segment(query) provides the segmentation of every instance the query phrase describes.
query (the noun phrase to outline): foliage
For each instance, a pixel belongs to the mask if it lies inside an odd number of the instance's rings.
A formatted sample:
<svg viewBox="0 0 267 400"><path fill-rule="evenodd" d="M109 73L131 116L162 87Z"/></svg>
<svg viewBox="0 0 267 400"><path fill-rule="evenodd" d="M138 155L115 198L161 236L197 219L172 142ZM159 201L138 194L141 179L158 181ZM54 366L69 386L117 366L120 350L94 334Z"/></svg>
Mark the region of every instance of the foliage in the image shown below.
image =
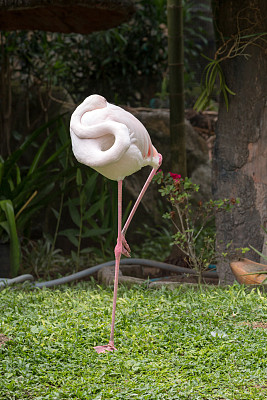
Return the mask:
<svg viewBox="0 0 267 400"><path fill-rule="evenodd" d="M1 31L1 37L2 51L7 55L11 66L12 72L15 76L19 77L21 83L25 88L29 88L40 83L48 88L59 85L69 71L64 61L64 56L66 52L66 43L64 43L63 36L59 34L55 34L38 31L31 32L27 31L21 31L5 32Z"/></svg>
<svg viewBox="0 0 267 400"><path fill-rule="evenodd" d="M117 207L117 187L116 182L112 182L98 174L92 169L75 161L71 151L69 137L69 133L66 127L59 132L59 143L63 143L67 141L69 145L59 161L62 179L59 181L60 201L55 201L51 210L56 220L56 226L52 243L52 253L55 248L57 240L60 236L65 236L69 242L71 247L71 259L75 262L76 270L80 269L83 264L83 260L90 254L94 253L93 259L96 257L102 258L110 257L116 238L116 232L112 228L116 225ZM63 216L67 214L71 219L70 225L65 223L62 229ZM89 245L84 243L89 240Z"/></svg>
<svg viewBox="0 0 267 400"><path fill-rule="evenodd" d="M26 138L19 148L12 153L6 160L1 160L1 189L0 200L9 200L12 204L16 222L17 229L22 235L30 222L34 213L38 212L49 200L48 195L55 186L55 180L58 179L58 170L54 168L56 162L69 143L67 142L63 144L51 154L45 153L55 134L59 130L63 123L61 119L57 118L47 124L43 125ZM33 150L34 141L39 138L43 143L38 147L31 161L30 165L24 166L21 160L26 153ZM47 128L52 126L54 122L54 125L51 132L47 135ZM0 232L1 238L5 238L3 230Z"/></svg>
<svg viewBox="0 0 267 400"><path fill-rule="evenodd" d="M43 238L36 240L29 240L23 245L22 252L21 271L24 273L28 273L39 279L46 279L57 278L60 276L66 275L77 271L77 258L74 252L70 255L64 255L62 249L55 248L52 237L45 233ZM78 265L79 269L89 268L90 266L94 266L96 262L95 255L87 250L87 253L80 255Z"/></svg>
<svg viewBox="0 0 267 400"><path fill-rule="evenodd" d="M195 104L194 107L198 112L206 109L210 103L211 98L216 84L219 80L219 90L223 95L227 110L229 106L228 94L235 95L235 93L227 86L223 72L220 64L220 60L215 60L205 57L209 62L205 67L203 74L205 75L204 84L202 81L202 91Z"/></svg>
<svg viewBox="0 0 267 400"><path fill-rule="evenodd" d="M221 66L224 62L228 62L237 57L243 57L246 61L251 55L248 50L254 46L261 48L265 53L266 45L266 40L267 32L262 31L261 14L259 7L248 6L237 10L234 20L233 27L233 31L230 36L225 37L217 25L216 17L215 20L215 27L219 45L215 53L214 58L211 58L204 56L208 61L203 73L204 77L202 84L202 91L194 106L197 111L203 111L208 105L214 91L215 83L219 81L219 92L223 94L224 100L228 111L229 104L228 95L236 95L227 85L223 70ZM215 3L214 4L214 13L217 14Z"/></svg>
<svg viewBox="0 0 267 400"><path fill-rule="evenodd" d="M66 147L66 144L62 144L54 153L50 155L44 160L43 158L45 151L53 138L57 129L62 122L59 118L57 127L46 137L47 128L57 121L55 120L39 128L26 138L19 148L12 153L6 160L0 159L0 182L1 186L0 201L0 239L2 243L10 242L10 250L11 272L12 276L16 276L19 268L20 260L20 245L18 235L24 236L30 225L33 217L35 215L48 204L49 200L48 195L54 187L55 181L57 178L57 171L53 170L54 163ZM45 135L43 142L36 152L30 165L26 167L20 163L21 159L32 147L34 141L43 135Z"/></svg>
<svg viewBox="0 0 267 400"><path fill-rule="evenodd" d="M81 169L78 166L76 174L76 183L78 195L77 197L68 198L67 203L69 214L71 217L74 227L60 231L59 235L65 235L69 240L77 249L76 254L72 252L72 257L76 259L76 265L78 270L80 255L81 252L85 253L91 250L91 248L83 248L81 251L81 245L82 239L93 238L96 242L99 237L102 244L102 235L104 235L111 231L110 219L104 217L105 211L105 205L108 209L107 201L109 200L107 192L103 186L99 194L96 194L98 189L97 184L98 173L92 171L88 169L83 171L85 179L83 181ZM102 218L98 218L100 213Z"/></svg>
<svg viewBox="0 0 267 400"><path fill-rule="evenodd" d="M19 238L24 240L23 247L27 249L27 243L32 234L32 228L36 228L39 218L43 233L48 233L45 229L44 213L52 220L51 211L56 218L56 225L52 240L43 239L44 250L48 246L50 250L47 250L47 272L54 268L51 264L52 260L59 251L56 247L56 242L60 234L66 236L71 244L75 246L75 251L71 251L71 258L75 261L76 269L79 269L84 255L88 252L103 257L110 256L116 239L116 231L110 227L115 226L117 212L116 205L117 191L115 182L110 182L96 173L91 169L76 162L71 154L69 134L62 117L58 117L37 129L24 140L19 147L5 160L0 159L0 181L1 185L0 202L0 236L1 242L10 242L11 246L10 251L12 266L12 274L16 276L20 263L20 245ZM62 229L62 218L67 208L72 221L72 226ZM27 251L24 255L24 270L28 270L31 260L26 261ZM25 162L25 156L29 153L34 153L28 166ZM90 246L85 246L81 251L81 242L90 239ZM44 275L44 268L40 266L41 273L34 267L36 274ZM31 240L28 245L31 249Z"/></svg>
<svg viewBox="0 0 267 400"><path fill-rule="evenodd" d="M204 27L212 24L212 18L208 16L210 10L208 6L203 3L198 5L199 7L195 11L195 3L192 1L183 1L184 41L184 58L185 80L186 91L191 90L194 84L199 84L198 80L198 76L202 68L201 53L208 48L208 42L207 33Z"/></svg>
<svg viewBox="0 0 267 400"><path fill-rule="evenodd" d="M24 273L30 273L39 279L42 278L48 279L56 273L60 273L65 272L68 268L71 261L70 256L67 260L62 254L62 251L59 249L54 249L52 242L47 236L44 236L44 239L39 239L35 241L31 240L28 241L27 245L23 247L22 256L22 267ZM73 264L72 269L73 271Z"/></svg>
<svg viewBox="0 0 267 400"><path fill-rule="evenodd" d="M251 245L250 244L250 248L254 251L262 258L266 261L267 261L267 256L261 252L259 251ZM266 270L264 271L265 270L260 270L256 272L258 273L256 274L266 274ZM267 233L267 229L263 227L262 228L266 235ZM266 284L267 284L267 278L261 283ZM247 275L249 275L248 273Z"/></svg>
<svg viewBox="0 0 267 400"><path fill-rule="evenodd" d="M20 245L17 233L13 204L10 200L0 200L0 226L3 230L3 231L7 233L9 239L10 251L10 258L11 275L12 277L16 276L19 268L20 262ZM2 245L5 241L2 236L1 243Z"/></svg>
<svg viewBox="0 0 267 400"><path fill-rule="evenodd" d="M195 184L188 178L181 178L181 175L170 173L164 175L161 170L156 176L155 179L160 186L159 192L168 199L172 206L173 210L162 216L171 220L175 228L176 232L173 236L174 242L183 252L191 268L195 269L198 273L199 279L201 283L202 271L208 268L209 264L214 263L216 258L215 245L215 240L216 236L214 231L210 229L210 224L213 219L216 212L222 212L231 211L234 205L238 203L237 199L210 200L204 203L200 202L194 207L194 194L198 192L199 186Z"/></svg>
<svg viewBox="0 0 267 400"><path fill-rule="evenodd" d="M144 80L151 83L151 79L158 83L157 91L162 81L167 75L167 22L166 1L160 0L149 1L145 0L136 1L137 11L132 20L108 31L95 32L90 35L48 33L39 31L33 32L1 32L3 47L9 59L13 76L20 79L20 85L25 87L26 97L31 96L31 89L37 86L45 86L50 97L52 86L63 86L73 97L76 103L90 92L98 92L116 102L136 101L136 90L143 90ZM194 70L198 67L199 54L207 44L204 30L201 26L201 22L207 19L202 11L196 13L192 2L184 2L185 72L187 84L195 80ZM194 59L194 68L191 66ZM113 92L114 98L110 98Z"/></svg>
<svg viewBox="0 0 267 400"><path fill-rule="evenodd" d="M1 333L11 340L0 347L0 376L0 400L18 399L29 400L76 399L91 400L95 399L200 400L236 399L265 400L267 396L267 380L266 337L267 299L266 294L254 289L250 290L238 285L226 288L218 287L202 289L180 287L172 291L163 288L159 290L147 290L143 287L119 288L115 333L115 344L119 351L99 355L94 351L93 346L107 343L109 337L113 290L109 288L105 289L89 283L84 283L52 290L15 290L9 287L0 293Z"/></svg>
<svg viewBox="0 0 267 400"><path fill-rule="evenodd" d="M137 230L137 237L141 238L140 244L136 244L133 246L131 246L132 252L132 257L157 260L159 261L163 261L169 256L172 242L171 227L169 223L165 223L161 226L152 227L145 224Z"/></svg>

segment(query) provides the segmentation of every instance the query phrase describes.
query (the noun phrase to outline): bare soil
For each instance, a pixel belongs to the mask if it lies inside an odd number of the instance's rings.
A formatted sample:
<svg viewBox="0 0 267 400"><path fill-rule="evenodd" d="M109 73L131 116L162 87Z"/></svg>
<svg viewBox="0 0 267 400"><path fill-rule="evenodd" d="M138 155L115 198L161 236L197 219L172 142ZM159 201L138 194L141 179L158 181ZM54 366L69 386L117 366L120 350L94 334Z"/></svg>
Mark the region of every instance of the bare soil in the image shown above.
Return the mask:
<svg viewBox="0 0 267 400"><path fill-rule="evenodd" d="M3 334L0 333L0 347L5 343L10 340L12 339L10 339Z"/></svg>

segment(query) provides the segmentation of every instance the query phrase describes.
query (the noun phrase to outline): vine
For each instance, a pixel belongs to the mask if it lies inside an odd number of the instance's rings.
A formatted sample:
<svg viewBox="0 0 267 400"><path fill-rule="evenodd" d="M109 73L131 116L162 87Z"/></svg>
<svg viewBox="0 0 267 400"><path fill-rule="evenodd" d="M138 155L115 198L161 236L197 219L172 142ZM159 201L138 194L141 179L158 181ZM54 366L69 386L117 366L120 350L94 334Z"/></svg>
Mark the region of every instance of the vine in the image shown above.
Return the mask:
<svg viewBox="0 0 267 400"><path fill-rule="evenodd" d="M267 32L253 33L260 26L260 10L257 8L246 7L238 12L236 17L237 23L237 33L233 35L229 38L225 39L221 31L217 29L222 43L216 52L213 59L203 55L209 62L204 69L202 81L202 91L195 104L194 107L197 111L203 111L209 104L216 82L219 82L219 90L223 95L227 110L228 112L229 104L228 94L235 95L235 94L227 85L223 70L221 64L223 61L232 59L239 56L243 56L247 60L251 55L246 51L249 46L254 45L266 50L267 38L266 40ZM241 21L245 21L250 25L244 29L241 29ZM248 11L252 11L252 19L250 16L251 13Z"/></svg>

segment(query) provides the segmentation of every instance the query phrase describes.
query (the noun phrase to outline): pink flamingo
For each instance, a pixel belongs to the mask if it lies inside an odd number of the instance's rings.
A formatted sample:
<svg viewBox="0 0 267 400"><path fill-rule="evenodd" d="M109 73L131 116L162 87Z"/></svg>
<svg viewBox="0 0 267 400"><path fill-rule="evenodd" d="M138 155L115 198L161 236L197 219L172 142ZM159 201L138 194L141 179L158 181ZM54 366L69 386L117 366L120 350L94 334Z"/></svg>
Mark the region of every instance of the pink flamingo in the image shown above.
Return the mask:
<svg viewBox="0 0 267 400"><path fill-rule="evenodd" d="M91 167L109 179L118 181L118 232L117 243L115 249L115 271L113 305L110 340L107 345L93 347L99 354L108 351L118 350L114 346L114 331L119 269L121 254L130 257L130 249L125 239L125 235L131 220L142 198L152 179L162 162L162 157L153 146L148 133L143 124L130 113L115 105L108 103L104 97L95 94L88 97L78 106L72 115L70 123L70 132L71 136L73 153L78 161L86 165ZM153 168L138 197L122 230L122 179L150 164Z"/></svg>

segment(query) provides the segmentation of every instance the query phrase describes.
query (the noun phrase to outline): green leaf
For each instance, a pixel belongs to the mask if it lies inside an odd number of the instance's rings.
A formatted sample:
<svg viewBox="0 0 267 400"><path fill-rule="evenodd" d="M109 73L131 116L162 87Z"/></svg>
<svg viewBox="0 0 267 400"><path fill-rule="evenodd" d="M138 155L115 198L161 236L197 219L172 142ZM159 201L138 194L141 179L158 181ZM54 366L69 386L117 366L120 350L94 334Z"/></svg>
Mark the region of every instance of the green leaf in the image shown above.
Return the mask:
<svg viewBox="0 0 267 400"><path fill-rule="evenodd" d="M90 218L96 214L100 209L102 204L102 202L100 199L99 201L95 202L84 215L85 220L86 220Z"/></svg>
<svg viewBox="0 0 267 400"><path fill-rule="evenodd" d="M77 207L75 206L71 200L69 200L68 205L69 213L73 222L79 227L81 222L81 216L79 212Z"/></svg>
<svg viewBox="0 0 267 400"><path fill-rule="evenodd" d="M105 229L101 228L97 228L99 229L85 229L85 230L82 236L84 238L97 237L105 234L110 231L110 228Z"/></svg>
<svg viewBox="0 0 267 400"><path fill-rule="evenodd" d="M96 188L97 179L99 175L97 172L93 172L91 175L87 174L86 179L86 181L84 185L84 191L86 195L87 201L89 203L90 203L93 192L97 189Z"/></svg>
<svg viewBox="0 0 267 400"><path fill-rule="evenodd" d="M225 90L231 94L232 95L236 95L236 93L231 90L230 89L225 83Z"/></svg>
<svg viewBox="0 0 267 400"><path fill-rule="evenodd" d="M82 176L80 168L77 168L76 175L76 183L78 187L82 186Z"/></svg>
<svg viewBox="0 0 267 400"><path fill-rule="evenodd" d="M40 147L35 156L32 163L30 168L28 172L28 175L31 175L36 169L43 154L45 149L47 148L48 142L49 144L51 137L54 135L50 134L43 143Z"/></svg>
<svg viewBox="0 0 267 400"><path fill-rule="evenodd" d="M16 172L16 183L18 186L21 182L21 176L19 167L17 165L15 166Z"/></svg>
<svg viewBox="0 0 267 400"><path fill-rule="evenodd" d="M76 247L78 247L79 242L76 236L78 236L78 230L72 229L66 229L59 232L59 235L66 236L71 243Z"/></svg>
<svg viewBox="0 0 267 400"><path fill-rule="evenodd" d="M13 167L21 156L23 155L26 150L34 141L37 137L44 133L45 130L50 126L57 121L59 117L57 116L49 121L49 122L43 125L34 131L22 144L17 150L12 153L4 163L5 173L6 179L10 176Z"/></svg>
<svg viewBox="0 0 267 400"><path fill-rule="evenodd" d="M52 208L51 209L51 210L57 220L59 217L59 213L56 209Z"/></svg>
<svg viewBox="0 0 267 400"><path fill-rule="evenodd" d="M68 142L66 143L59 148L56 152L52 154L44 164L43 167L45 167L57 159L62 152L69 146L69 143Z"/></svg>
<svg viewBox="0 0 267 400"><path fill-rule="evenodd" d="M262 253L260 252L255 248L251 245L248 246L253 250L265 260L267 261L267 256L266 256Z"/></svg>
<svg viewBox="0 0 267 400"><path fill-rule="evenodd" d="M0 202L0 207L3 211L6 217L6 224L2 224L2 227L6 226L6 230L7 228L10 240L10 254L11 274L13 278L17 275L20 264L20 246L16 228L16 225L14 211L12 203L10 200L3 200L1 201Z"/></svg>

